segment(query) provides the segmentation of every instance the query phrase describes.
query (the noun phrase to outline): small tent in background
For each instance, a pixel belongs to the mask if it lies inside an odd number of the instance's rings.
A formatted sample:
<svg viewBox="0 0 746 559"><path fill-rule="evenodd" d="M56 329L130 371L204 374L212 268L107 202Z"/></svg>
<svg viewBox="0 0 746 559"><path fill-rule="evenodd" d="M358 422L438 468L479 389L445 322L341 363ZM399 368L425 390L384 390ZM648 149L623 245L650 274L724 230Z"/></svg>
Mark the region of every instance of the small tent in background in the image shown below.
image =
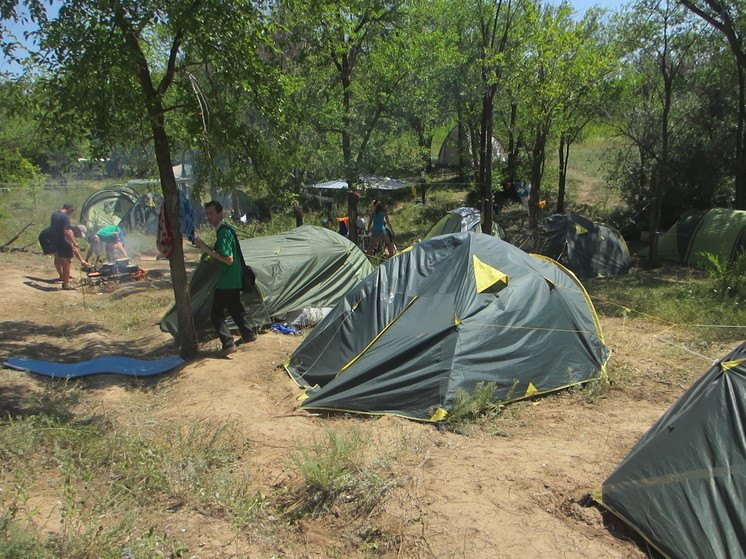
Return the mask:
<svg viewBox="0 0 746 559"><path fill-rule="evenodd" d="M439 167L449 167L454 168L459 166L459 126L455 125L451 130L444 140L440 147L438 155L437 163ZM493 160L504 160L506 151L501 142L494 136L492 138L492 156ZM471 164L472 160L471 153L471 140L470 142L468 131L464 129L463 147L462 150L466 158L467 164Z"/></svg>
<svg viewBox="0 0 746 559"><path fill-rule="evenodd" d="M712 559L742 557L746 548L746 517L743 512L746 499L746 429L743 422L746 417L746 342L713 366L668 410L638 442L593 496L596 501L623 520L668 558Z"/></svg>
<svg viewBox="0 0 746 559"><path fill-rule="evenodd" d="M441 235L446 234L464 232L477 232L481 231L481 214L479 210L469 207L461 207L450 211L437 222L433 225L423 238L425 240ZM505 240L507 236L502 227L497 223L493 221L492 228L492 236Z"/></svg>
<svg viewBox="0 0 746 559"><path fill-rule="evenodd" d="M484 234L462 233L440 236L422 242L382 264L377 270L343 297L336 307L315 327L290 358L285 368L299 385L310 388L302 408L402 415L409 418L434 421L444 418L461 388L471 394L478 383L496 383L495 401L508 402L604 377L604 365L609 355L591 302L578 280L549 259L529 255L505 242Z"/></svg>
<svg viewBox="0 0 746 559"><path fill-rule="evenodd" d="M541 233L539 253L557 261L581 278L608 277L627 273L631 265L630 253L623 237L617 230L607 225L594 222L575 213L551 215L544 220Z"/></svg>
<svg viewBox="0 0 746 559"><path fill-rule="evenodd" d="M746 251L746 211L718 208L707 210L691 210L683 214L677 223L658 239L658 251L661 258L677 262L684 265L700 266L708 262L702 253L707 252L719 255L725 262L732 262L740 252Z"/></svg>
<svg viewBox="0 0 746 559"><path fill-rule="evenodd" d="M316 226L303 226L281 234L242 240L240 245L247 264L252 267L256 276L256 286L261 298L255 294L241 294L251 323L259 327L270 323L272 318L308 307L330 307L337 303L347 292L373 271L371 264L357 246L347 239L334 232ZM199 334L204 337L215 336L209 317L217 275L217 264L211 260L203 260L193 274L189 285L192 308ZM176 337L178 330L175 308L171 308L161 322L161 329L170 333Z"/></svg>
<svg viewBox="0 0 746 559"><path fill-rule="evenodd" d="M111 185L90 195L83 204L80 211L80 223L93 230L110 225L119 226L121 220L135 204L139 196L135 190L126 185Z"/></svg>
<svg viewBox="0 0 746 559"><path fill-rule="evenodd" d="M269 210L265 205L261 205L256 201L251 200L245 192L239 189L217 189L213 188L210 193L211 199L219 202L224 208L226 219L230 219L236 222L240 222L261 221L270 218Z"/></svg>

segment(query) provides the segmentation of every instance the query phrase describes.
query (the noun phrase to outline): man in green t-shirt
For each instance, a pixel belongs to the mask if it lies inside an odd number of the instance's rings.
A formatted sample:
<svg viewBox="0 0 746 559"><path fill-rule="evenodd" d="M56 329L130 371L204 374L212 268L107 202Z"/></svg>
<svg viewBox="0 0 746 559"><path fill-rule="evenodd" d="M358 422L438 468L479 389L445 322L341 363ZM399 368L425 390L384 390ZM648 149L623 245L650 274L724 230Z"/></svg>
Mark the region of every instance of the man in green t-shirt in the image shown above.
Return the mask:
<svg viewBox="0 0 746 559"><path fill-rule="evenodd" d="M256 336L248 323L245 311L240 299L240 294L243 281L243 271L240 260L237 256L237 240L234 229L227 223L223 221L223 206L218 202L213 200L205 204L206 220L217 230L217 237L215 248L211 249L201 238L196 238L194 244L218 262L218 276L211 313L211 320L222 343L221 354L226 356L237 351L236 344L225 321L224 313L226 309L239 329L243 342L255 341Z"/></svg>
<svg viewBox="0 0 746 559"><path fill-rule="evenodd" d="M116 226L106 226L99 229L88 237L90 245L86 258L87 261L94 253L99 253L101 244L104 244L106 254L108 262L113 262L116 249L121 253L123 258L129 258L123 244L124 238L123 230Z"/></svg>

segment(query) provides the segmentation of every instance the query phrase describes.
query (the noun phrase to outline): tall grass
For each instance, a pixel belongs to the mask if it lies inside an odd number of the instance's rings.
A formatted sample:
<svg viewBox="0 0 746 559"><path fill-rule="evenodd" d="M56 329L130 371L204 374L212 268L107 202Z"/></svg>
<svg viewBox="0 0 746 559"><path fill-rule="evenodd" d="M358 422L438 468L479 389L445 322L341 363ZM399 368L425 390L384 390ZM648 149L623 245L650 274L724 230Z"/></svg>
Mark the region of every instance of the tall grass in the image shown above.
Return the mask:
<svg viewBox="0 0 746 559"><path fill-rule="evenodd" d="M744 329L728 327L746 325L746 294L742 293L732 297L723 297L720 292L718 278L708 279L703 273L682 268L675 268L682 276L673 276L656 271L638 272L625 276L585 281L585 286L592 298L597 312L603 316L646 319L660 324L662 329L675 327L703 340L728 342L742 340L744 336Z"/></svg>
<svg viewBox="0 0 746 559"><path fill-rule="evenodd" d="M325 439L319 440L314 437L310 443L299 443L296 451L291 458L300 476L301 483L287 500L284 515L293 520L305 515L317 515L327 513L337 506L352 505L348 512L354 516L368 516L381 502L383 497L396 483L389 470L391 463L386 455L369 458L370 446L370 436L364 436L359 429L354 429L347 435L342 435L330 430L325 430Z"/></svg>

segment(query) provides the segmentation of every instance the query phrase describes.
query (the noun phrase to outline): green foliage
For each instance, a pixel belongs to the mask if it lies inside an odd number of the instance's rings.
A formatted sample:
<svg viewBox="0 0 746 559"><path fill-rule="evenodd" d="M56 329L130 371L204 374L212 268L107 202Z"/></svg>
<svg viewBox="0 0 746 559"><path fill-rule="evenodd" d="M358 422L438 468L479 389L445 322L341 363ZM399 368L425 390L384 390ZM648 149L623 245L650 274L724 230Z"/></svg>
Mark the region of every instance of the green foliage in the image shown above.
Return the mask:
<svg viewBox="0 0 746 559"><path fill-rule="evenodd" d="M365 454L369 451L370 439L362 435L359 429L353 429L348 436L342 436L330 430L326 430L326 440L319 441L314 437L311 443L299 443L297 451L292 455L292 459L301 477L303 484L286 508L284 513L288 518L295 519L305 515L319 515L329 512L334 506L346 504L355 506L350 513L356 516L365 516L370 514L381 501L382 497L395 485L395 481L382 474L387 463L368 459Z"/></svg>
<svg viewBox="0 0 746 559"><path fill-rule="evenodd" d="M739 253L735 260L731 262L727 259L713 253L707 252L701 253L707 260L706 270L710 279L714 285L714 291L721 299L730 298L734 298L743 294L742 290L746 287L746 250Z"/></svg>
<svg viewBox="0 0 746 559"><path fill-rule="evenodd" d="M446 417L446 423L452 425L474 420L483 417L493 417L500 413L505 406L495 402L496 396L497 386L495 382L485 383L480 381L474 388L473 392L470 393L461 388L458 389L450 411ZM517 380L512 387L514 388L517 383Z"/></svg>

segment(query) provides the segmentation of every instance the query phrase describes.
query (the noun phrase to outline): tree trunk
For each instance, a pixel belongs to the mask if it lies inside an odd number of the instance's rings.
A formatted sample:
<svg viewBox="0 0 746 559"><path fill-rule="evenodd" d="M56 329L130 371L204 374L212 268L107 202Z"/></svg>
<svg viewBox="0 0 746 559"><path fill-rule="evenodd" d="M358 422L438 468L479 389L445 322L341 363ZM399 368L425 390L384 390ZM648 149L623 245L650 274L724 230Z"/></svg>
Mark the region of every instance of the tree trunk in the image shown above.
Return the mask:
<svg viewBox="0 0 746 559"><path fill-rule="evenodd" d="M458 170L459 182L466 183L468 179L467 172L468 163L467 156L467 144L466 128L463 119L463 114L460 101L457 105L457 115L458 119L457 128L457 142Z"/></svg>
<svg viewBox="0 0 746 559"><path fill-rule="evenodd" d="M357 197L355 193L355 187L359 179L356 165L353 157L351 143L351 80L352 70L350 66L348 57L344 55L341 62L341 78L343 90L342 143L342 148L345 170L345 178L348 185L347 194L347 215L349 219L349 232L350 238L356 245L358 241L358 233L355 223L357 219Z"/></svg>
<svg viewBox="0 0 746 559"><path fill-rule="evenodd" d="M529 198L529 215L528 228L531 238L531 249L536 250L538 246L538 225L540 216L539 195L540 195L546 144L548 132L541 127L537 127L532 151L531 174L531 188Z"/></svg>
<svg viewBox="0 0 746 559"><path fill-rule="evenodd" d="M567 163L569 156L569 150L570 144L566 141L566 137L563 132L560 136L559 149L558 147L559 167L558 192L556 212L562 214L564 212L567 170Z"/></svg>
<svg viewBox="0 0 746 559"><path fill-rule="evenodd" d="M488 88L483 97L480 127L479 148L479 157L477 173L477 186L480 196L481 227L482 233L492 235L493 209L492 172L492 148L494 97L496 90L496 85L492 84Z"/></svg>
<svg viewBox="0 0 746 559"><path fill-rule="evenodd" d="M508 129L508 151L507 170L508 178L511 182L515 182L517 178L518 150L516 134L517 120L517 103L511 103L510 121Z"/></svg>
<svg viewBox="0 0 746 559"><path fill-rule="evenodd" d="M169 261L178 325L178 336L176 340L183 358L188 359L195 357L198 352L194 320L191 308L187 277L185 268L183 247L180 229L180 205L177 186L173 171L168 137L166 133L162 107L155 100L152 105L154 109L150 115L154 141L154 148L164 199L164 207L172 229L173 245L173 252Z"/></svg>
<svg viewBox="0 0 746 559"><path fill-rule="evenodd" d="M742 210L746 210L746 102L746 71L740 64L738 67L739 95L739 106L737 131L736 154L735 185L735 209Z"/></svg>

